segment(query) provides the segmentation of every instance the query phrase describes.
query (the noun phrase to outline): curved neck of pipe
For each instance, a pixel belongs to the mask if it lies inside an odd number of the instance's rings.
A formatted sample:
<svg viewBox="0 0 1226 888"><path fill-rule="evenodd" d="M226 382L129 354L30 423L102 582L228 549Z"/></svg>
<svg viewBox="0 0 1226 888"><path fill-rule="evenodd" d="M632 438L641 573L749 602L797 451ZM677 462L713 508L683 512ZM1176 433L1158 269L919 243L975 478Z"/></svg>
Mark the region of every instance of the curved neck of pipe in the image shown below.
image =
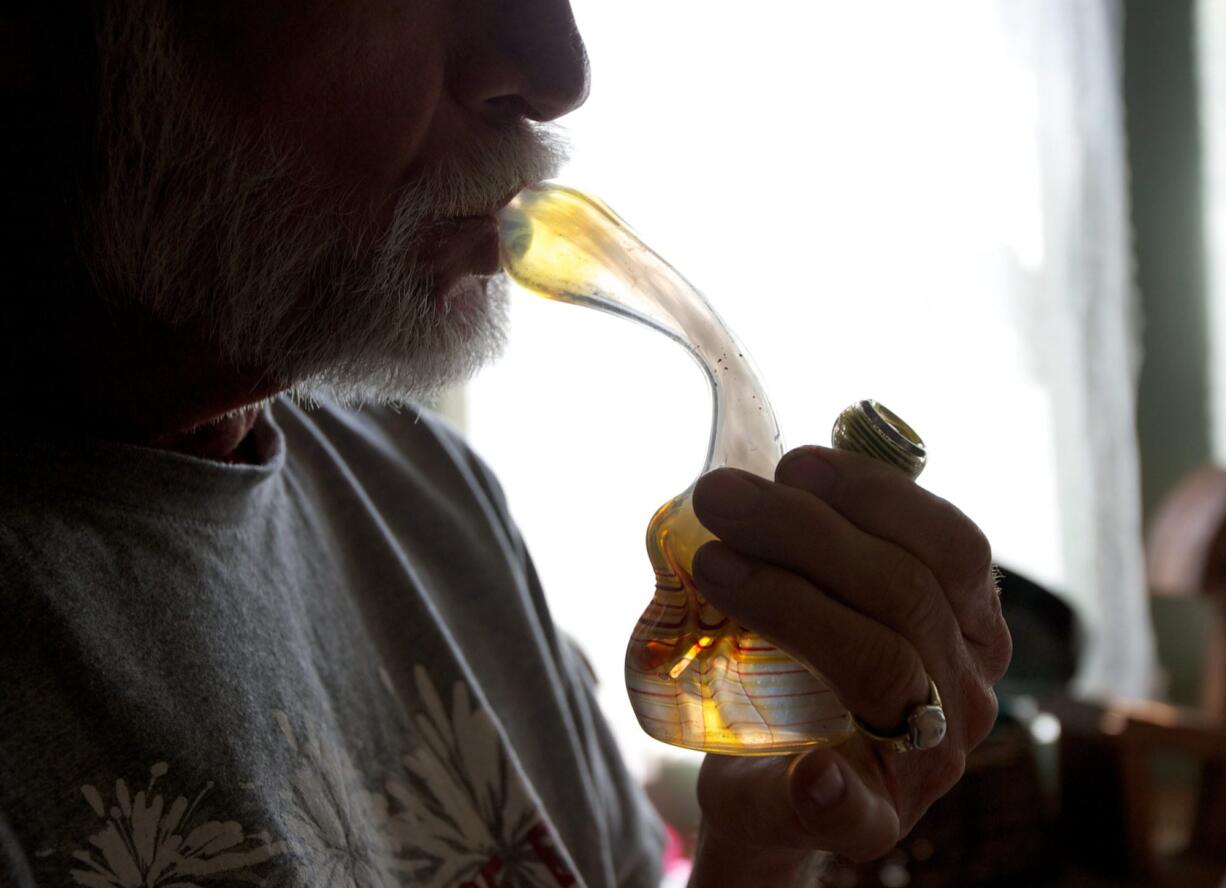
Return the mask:
<svg viewBox="0 0 1226 888"><path fill-rule="evenodd" d="M722 466L741 468L769 478L784 450L776 418L747 353L703 296L674 269L636 236L631 228L602 203L571 189L550 185L526 190L500 216L504 268L518 283L546 297L599 309L651 326L685 346L702 367L712 387L713 410L711 434L703 472Z"/></svg>

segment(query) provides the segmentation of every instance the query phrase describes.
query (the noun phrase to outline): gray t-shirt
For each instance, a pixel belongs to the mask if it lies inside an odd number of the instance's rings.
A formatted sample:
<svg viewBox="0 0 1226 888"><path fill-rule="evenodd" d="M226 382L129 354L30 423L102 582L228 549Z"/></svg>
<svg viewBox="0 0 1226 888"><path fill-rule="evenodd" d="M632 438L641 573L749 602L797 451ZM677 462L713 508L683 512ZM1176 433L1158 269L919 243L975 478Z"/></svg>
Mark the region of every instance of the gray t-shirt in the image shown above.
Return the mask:
<svg viewBox="0 0 1226 888"><path fill-rule="evenodd" d="M591 673L553 626L528 556L492 475L438 418L412 411L304 409L278 399L251 431L257 465L227 465L161 451L97 441L71 444L0 438L0 885L99 888L221 886L445 886L453 888L656 886L659 878L660 825L626 773L591 694Z"/></svg>

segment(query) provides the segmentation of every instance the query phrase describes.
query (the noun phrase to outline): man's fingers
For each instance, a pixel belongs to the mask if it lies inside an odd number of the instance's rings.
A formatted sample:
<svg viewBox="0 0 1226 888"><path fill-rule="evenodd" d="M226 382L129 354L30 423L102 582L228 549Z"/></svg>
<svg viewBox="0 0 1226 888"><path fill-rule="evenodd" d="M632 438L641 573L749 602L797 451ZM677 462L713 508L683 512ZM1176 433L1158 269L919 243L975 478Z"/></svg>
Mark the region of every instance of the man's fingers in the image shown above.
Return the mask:
<svg viewBox="0 0 1226 888"><path fill-rule="evenodd" d="M880 790L869 788L879 780L866 780L848 760L831 748L793 757L731 757L708 755L699 775L698 796L706 827L717 841L753 846L822 850L859 860L873 860L889 852L899 840L899 819L889 799Z"/></svg>
<svg viewBox="0 0 1226 888"><path fill-rule="evenodd" d="M938 663L963 644L958 624L943 591L932 571L912 554L898 546L861 530L823 501L805 491L732 469L723 469L704 475L694 490L694 508L701 521L725 543L743 553L798 573L824 592L908 639L928 665Z"/></svg>
<svg viewBox="0 0 1226 888"><path fill-rule="evenodd" d="M978 527L952 504L919 487L896 468L860 454L807 445L788 452L776 468L776 481L812 493L865 532L889 541L911 553L931 570L945 592L966 637L980 646L998 647L1006 630L992 580L991 547Z"/></svg>
<svg viewBox="0 0 1226 888"><path fill-rule="evenodd" d="M796 759L791 773L790 790L793 805L806 833L815 837L821 848L857 861L873 860L888 854L902 837L898 813L877 780L865 780L873 774L853 767L853 761L832 750L819 750Z"/></svg>
<svg viewBox="0 0 1226 888"><path fill-rule="evenodd" d="M719 541L704 544L694 559L694 579L699 589L718 610L749 627L823 675L846 707L865 723L883 733L895 733L911 708L926 701L928 689L925 667L916 650L901 635L828 596L796 574L770 564L747 558Z"/></svg>

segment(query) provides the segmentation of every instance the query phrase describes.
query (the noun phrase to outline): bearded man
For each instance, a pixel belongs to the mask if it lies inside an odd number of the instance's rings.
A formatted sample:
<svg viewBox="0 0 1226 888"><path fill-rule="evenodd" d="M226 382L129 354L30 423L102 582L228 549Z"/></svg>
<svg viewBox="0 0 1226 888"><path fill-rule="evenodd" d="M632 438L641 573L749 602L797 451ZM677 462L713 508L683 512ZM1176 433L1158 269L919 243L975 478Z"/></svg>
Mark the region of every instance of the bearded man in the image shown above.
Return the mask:
<svg viewBox="0 0 1226 888"><path fill-rule="evenodd" d="M5 105L4 355L12 382L0 445L0 884L33 885L642 886L658 884L659 827L625 771L591 696L592 676L554 629L524 546L491 473L419 402L497 353L504 323L494 215L520 188L551 175L559 157L545 126L586 97L588 64L566 0L98 1L26 5L0 13L0 89ZM695 505L720 540L701 550L695 580L715 604L823 673L867 730L844 746L790 758L707 758L698 788L705 818L692 885L808 885L819 850L865 859L884 854L955 780L996 717L991 687L1010 659L985 540L961 513L888 468L851 454L801 447L782 461L773 482L723 470L702 479ZM929 700L933 682L942 692L948 731L942 742L882 742Z"/></svg>

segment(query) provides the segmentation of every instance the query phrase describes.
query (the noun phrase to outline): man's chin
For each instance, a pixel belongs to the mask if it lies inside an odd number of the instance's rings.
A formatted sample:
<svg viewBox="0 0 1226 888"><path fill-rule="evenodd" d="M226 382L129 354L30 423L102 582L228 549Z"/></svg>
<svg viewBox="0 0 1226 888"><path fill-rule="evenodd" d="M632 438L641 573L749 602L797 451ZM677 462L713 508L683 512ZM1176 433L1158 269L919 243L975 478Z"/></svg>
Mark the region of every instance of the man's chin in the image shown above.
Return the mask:
<svg viewBox="0 0 1226 888"><path fill-rule="evenodd" d="M468 276L456 282L447 292L436 297L437 312L419 324L410 325L380 342L367 340L362 348L346 349L340 343L324 368L304 375L294 374L303 381L293 386L294 394L310 400L333 400L348 406L430 401L447 388L464 383L503 352L507 325L505 276L489 276Z"/></svg>
<svg viewBox="0 0 1226 888"><path fill-rule="evenodd" d="M471 274L461 276L449 285L436 287L434 293L434 301L436 309L442 312L445 318L457 313L462 318L470 318L488 311L491 296L500 285L501 275L476 275Z"/></svg>

